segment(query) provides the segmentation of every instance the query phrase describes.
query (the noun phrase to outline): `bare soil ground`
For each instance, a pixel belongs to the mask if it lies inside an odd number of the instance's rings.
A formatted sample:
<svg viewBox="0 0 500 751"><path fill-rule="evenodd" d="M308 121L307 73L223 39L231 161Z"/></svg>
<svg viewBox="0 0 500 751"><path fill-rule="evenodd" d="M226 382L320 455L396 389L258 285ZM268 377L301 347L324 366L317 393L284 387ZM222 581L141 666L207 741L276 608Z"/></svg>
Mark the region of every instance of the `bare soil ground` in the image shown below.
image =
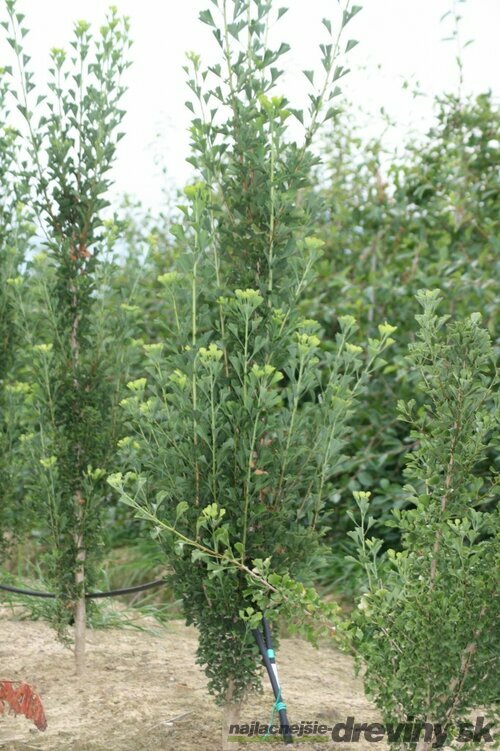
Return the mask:
<svg viewBox="0 0 500 751"><path fill-rule="evenodd" d="M207 692L204 673L195 661L197 638L195 630L176 620L161 626L149 618L140 622L147 632L123 629L89 631L87 651L88 668L84 681L75 677L72 652L57 641L47 623L15 620L9 610L0 611L0 679L24 681L32 685L42 698L48 722L48 729L42 734L23 716L0 715L0 750L7 751L38 749L48 751L220 751L222 711L216 707ZM331 725L353 714L360 722L377 722L377 712L364 696L361 678L354 677L352 660L328 645L318 650L300 639L282 639L278 661L290 722L316 721ZM240 723L269 722L273 699L266 677L264 694L250 699L243 707ZM304 751L342 747L330 740L324 743L296 743L295 747ZM235 751L243 748L264 749L282 746L260 742L243 745L233 743ZM363 740L355 746L360 751L374 745ZM385 743L379 741L377 749L386 749Z"/></svg>

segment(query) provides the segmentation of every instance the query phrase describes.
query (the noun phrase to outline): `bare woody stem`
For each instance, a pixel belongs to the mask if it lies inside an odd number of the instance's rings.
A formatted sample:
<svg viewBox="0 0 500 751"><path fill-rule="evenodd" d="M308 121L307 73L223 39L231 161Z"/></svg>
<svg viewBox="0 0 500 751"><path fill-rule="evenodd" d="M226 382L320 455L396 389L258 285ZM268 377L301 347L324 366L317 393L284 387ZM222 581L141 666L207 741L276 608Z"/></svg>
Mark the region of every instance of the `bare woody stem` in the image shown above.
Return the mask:
<svg viewBox="0 0 500 751"><path fill-rule="evenodd" d="M83 509L84 500L80 492L77 492L75 496L75 514L77 522L77 531L75 535L76 558L75 579L75 584L79 595L75 604L75 659L77 675L82 675L85 669L86 615L86 604L84 588L85 580L85 567L86 553L82 531L84 514Z"/></svg>

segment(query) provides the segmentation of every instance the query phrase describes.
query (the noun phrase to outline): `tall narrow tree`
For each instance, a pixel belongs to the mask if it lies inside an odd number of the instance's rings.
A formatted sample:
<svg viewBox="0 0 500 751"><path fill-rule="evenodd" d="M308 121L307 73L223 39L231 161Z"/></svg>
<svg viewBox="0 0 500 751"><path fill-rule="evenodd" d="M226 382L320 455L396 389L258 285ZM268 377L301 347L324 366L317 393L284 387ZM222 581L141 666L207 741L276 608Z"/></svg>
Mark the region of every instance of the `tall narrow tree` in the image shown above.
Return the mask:
<svg viewBox="0 0 500 751"><path fill-rule="evenodd" d="M317 323L301 316L300 298L312 276L322 243L313 235L314 196L304 197L316 159L310 143L320 124L334 115L330 102L338 93L337 80L346 72L338 58L340 34L359 8L346 6L334 36L328 19L324 23L329 40L321 47L324 78L319 93L312 94L305 134L300 144L291 138L288 123L293 111L284 97L276 95L280 59L289 46L268 47L268 27L284 13L264 0L213 3L220 14L216 20L208 9L200 18L212 28L223 62L204 70L198 56L190 53L187 69L195 101L187 105L195 114L192 126L193 162L200 180L186 188L185 221L174 230L187 249L174 271L159 276L174 312L176 351L163 352L162 342L150 343L147 377L132 380L124 407L130 419L131 434L124 439L124 460L132 472L110 476L111 483L140 516L150 520L161 537L174 574L173 585L182 600L187 621L199 627L198 658L209 678L209 688L231 717L245 695L260 686L260 658L251 633L265 609L270 617L285 613L297 621L322 609L318 595L293 578L306 576L323 534L325 507L332 477L343 462L342 451L356 397L390 337L392 326L382 327L379 339L370 340L365 351L351 341L356 329L354 317L345 317L331 353L322 347Z"/></svg>
<svg viewBox="0 0 500 751"><path fill-rule="evenodd" d="M13 408L15 401L14 395L24 388L15 381L19 373L19 359L15 356L18 348L15 332L15 288L23 284L21 272L33 231L33 225L23 203L22 182L16 172L19 155L19 135L12 125L8 102L10 90L8 69L2 68L0 72L0 558L9 549L8 543L21 534L26 527L18 481L13 470L15 446L19 431L19 424Z"/></svg>
<svg viewBox="0 0 500 751"><path fill-rule="evenodd" d="M125 57L129 46L127 19L121 19L113 8L94 42L87 22L77 22L69 54L55 47L51 52L48 91L33 102L35 85L25 49L24 15L17 12L14 0L7 0L8 21L3 24L17 61L16 92L18 108L25 121L25 153L23 175L44 239L47 272L40 281L44 288L46 327L45 340L33 344L31 377L34 383L32 453L35 460L31 480L47 518L51 552L48 578L57 592L56 622L61 630L74 619L75 626L75 650L77 671L84 670L86 612L85 592L95 579L103 503L105 467L112 443L110 434L112 399L112 387L107 376L105 353L96 348L93 314L96 299L95 288L110 172L120 134L118 128L124 112L119 107L124 90L121 78L128 64Z"/></svg>

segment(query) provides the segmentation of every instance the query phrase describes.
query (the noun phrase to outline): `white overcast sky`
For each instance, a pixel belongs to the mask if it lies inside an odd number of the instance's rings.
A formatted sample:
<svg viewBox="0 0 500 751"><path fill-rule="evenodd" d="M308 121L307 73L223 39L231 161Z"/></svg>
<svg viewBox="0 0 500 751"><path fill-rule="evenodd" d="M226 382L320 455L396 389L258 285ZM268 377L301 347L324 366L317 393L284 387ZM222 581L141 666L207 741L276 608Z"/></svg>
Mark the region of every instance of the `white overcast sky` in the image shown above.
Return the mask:
<svg viewBox="0 0 500 751"><path fill-rule="evenodd" d="M199 11L212 5L206 0L113 0L119 11L129 16L134 43L131 53L133 65L128 74L129 89L125 102L127 113L124 125L126 136L121 144L115 171L116 191L132 193L154 208L160 204L163 179L155 162L158 157L165 166L172 184L181 186L189 179L190 169L185 160L188 153L187 127L190 115L184 105L188 94L182 69L188 49L199 52L207 62L214 62L214 48L209 27L197 21ZM363 9L348 27L348 37L359 39L359 44L350 54L349 59L353 72L343 79L343 95L366 112L364 129L367 134L381 132L385 127L379 112L382 106L399 125L386 136L397 144L409 126L421 131L429 122L432 97L436 94L456 89L457 77L454 44L440 41L450 32L450 20L440 23L440 17L453 6L451 0L360 0ZM333 0L276 0L277 6L287 5L290 9L275 33L292 45L292 51L282 59L287 75L281 90L295 105L303 105L307 82L300 70L318 67L318 43L324 40L322 17L335 18L337 3ZM24 12L31 31L27 43L35 70L43 79L50 47L67 45L75 19L85 19L99 26L109 4L103 0L18 0L18 9ZM498 96L500 0L470 0L459 6L463 17L461 32L463 41L472 38L475 42L464 51L465 91L480 93L490 88ZM401 87L404 79L418 82L427 96L415 99ZM0 66L5 48L0 45Z"/></svg>

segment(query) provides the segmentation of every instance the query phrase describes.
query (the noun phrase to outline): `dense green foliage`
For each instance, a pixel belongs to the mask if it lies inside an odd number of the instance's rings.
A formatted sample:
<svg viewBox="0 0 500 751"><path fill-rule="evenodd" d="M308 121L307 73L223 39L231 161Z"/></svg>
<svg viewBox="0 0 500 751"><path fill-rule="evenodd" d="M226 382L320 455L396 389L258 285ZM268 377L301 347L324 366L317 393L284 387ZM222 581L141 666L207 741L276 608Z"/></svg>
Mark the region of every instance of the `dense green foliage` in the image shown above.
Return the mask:
<svg viewBox="0 0 500 751"><path fill-rule="evenodd" d="M261 561L264 591L257 594L259 606L273 615L285 612L287 591L279 598L282 578L308 574L324 530L324 506L331 475L342 461L348 420L369 372L375 367L393 329L382 324L378 338L371 338L366 352L350 340L356 329L354 318L346 316L331 352L321 353L318 323L302 317L297 303L308 284L322 244L312 233L314 196L300 200L310 182L311 168L316 160L308 146L321 120L329 119L330 111L322 112L340 75L332 46L324 48L325 83L321 97L313 98L303 145L287 138L288 105L284 98L267 96L281 74L275 66L287 46L275 52L266 47L266 29L271 15L268 3L236 3L230 20L222 7L222 34L209 13L203 15L219 42L227 70L218 65L205 72L196 55L190 55L189 82L201 109L192 122L193 162L203 180L185 189L189 203L181 208L186 221L175 228L175 235L184 252L173 270L158 276L173 310L171 340L146 344L148 379L142 377L127 384L133 394L123 401L133 433L121 441L130 472L110 480L143 519L149 517L162 534L173 573L173 586L181 599L188 621L197 624L200 636L198 656L209 676L209 687L219 700L238 700L260 684L260 659L249 627L259 621L251 572ZM230 110L214 105L228 101Z"/></svg>
<svg viewBox="0 0 500 751"><path fill-rule="evenodd" d="M424 312L417 316L420 325L417 341L410 346L409 362L418 372L418 387L424 406L418 410L415 399L398 404L401 419L410 424L416 447L408 457L405 473L410 482L404 489L410 508L393 512L392 524L402 532L402 550L381 553L381 540L366 536L375 519L369 514L369 493L359 492L356 498L362 522L351 535L358 546L359 559L367 576L367 590L353 619L356 629L355 646L367 667L365 685L389 720L411 716L424 722L439 723L444 732L468 720L471 709L493 706L496 696L495 648L499 615L496 575L500 558L498 507L488 512L480 510L498 494L498 480L486 463L487 448L493 441L498 453L498 382L490 339L479 314L447 323L448 316L436 314L440 296L433 291L417 295Z"/></svg>
<svg viewBox="0 0 500 751"><path fill-rule="evenodd" d="M333 549L322 575L328 583L334 580L348 592L356 585L356 571L344 563L346 523L353 490L371 490L373 507L377 514L377 531L390 546L396 544L400 533L382 524L393 507L407 504L400 482L406 452L413 445L406 426L394 418L397 398L411 399L415 381L404 357L408 344L414 340L414 317L418 310L415 295L420 288L440 288L449 313L461 318L479 310L491 334L495 334L497 319L499 239L500 233L500 145L497 137L500 126L500 115L489 94L464 102L450 96L437 102L436 125L416 143L410 141L402 157L390 159L380 142L364 143L352 130L350 112L339 118L325 141L326 159L319 178L326 205L320 237L325 241L324 254L318 266L319 274L311 296L303 304L307 315L318 316L330 338L336 334L338 315L354 314L365 337L375 335L377 322L386 319L397 326L396 343L386 368L372 379L356 417L355 442L348 448L352 457L332 499Z"/></svg>
<svg viewBox="0 0 500 751"><path fill-rule="evenodd" d="M0 556L11 547L11 543L23 534L29 526L20 477L16 473L13 461L17 441L21 432L21 423L16 408L16 397L23 389L16 381L20 368L19 355L21 344L16 337L15 325L16 311L14 290L21 282L20 271L36 229L29 219L30 215L25 206L25 189L17 167L20 152L19 135L9 123L10 116L9 105L10 86L8 77L9 71L3 68L0 72L0 170L0 486L2 490L2 502L0 506Z"/></svg>
<svg viewBox="0 0 500 751"><path fill-rule="evenodd" d="M275 628L301 629L313 641L324 626L365 665L365 683L386 719L414 717L448 727L493 699L494 586L489 573L498 563L493 390L497 385L493 356L498 294L500 165L499 114L491 95L443 97L436 102L435 125L395 157L379 142L360 139L350 110L337 108L347 53L357 44L344 33L360 8L347 1L336 22L323 21L322 81L315 87L316 72L303 71L311 87L307 111L296 110L280 91L285 43L269 46L269 31L287 10L265 0L216 0L199 18L213 32L221 60L205 68L197 53L189 53L185 69L190 93L192 181L177 198L180 205L156 216L127 198L111 217L107 195L123 112L120 108L129 45L128 23L113 10L94 38L87 23L77 22L69 53L52 49L48 90L38 94L23 43L27 30L13 0L4 0L6 37L18 70L0 69L0 553L4 563L32 555L46 586L58 594L55 607L45 609L62 635L75 618L81 647L85 592L104 583L107 556L123 549L169 567L169 589L199 633L198 657L216 701L237 702L261 684L260 659L251 634L265 610ZM359 605L345 618L324 589Z"/></svg>

